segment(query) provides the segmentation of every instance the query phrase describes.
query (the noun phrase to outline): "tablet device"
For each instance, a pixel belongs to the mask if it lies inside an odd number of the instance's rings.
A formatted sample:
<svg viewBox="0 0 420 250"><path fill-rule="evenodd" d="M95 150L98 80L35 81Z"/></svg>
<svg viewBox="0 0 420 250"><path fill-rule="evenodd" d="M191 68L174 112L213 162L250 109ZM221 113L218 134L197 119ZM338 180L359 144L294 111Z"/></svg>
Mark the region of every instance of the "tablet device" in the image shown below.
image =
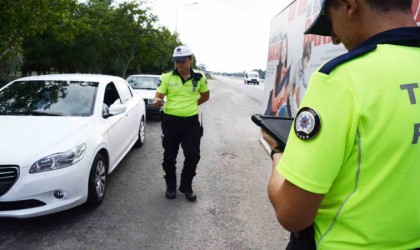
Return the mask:
<svg viewBox="0 0 420 250"><path fill-rule="evenodd" d="M276 140L281 150L284 151L287 142L288 136L294 120L294 118L288 118L272 116L267 116L259 114L254 114L251 118L254 123L259 126L265 131L274 139Z"/></svg>

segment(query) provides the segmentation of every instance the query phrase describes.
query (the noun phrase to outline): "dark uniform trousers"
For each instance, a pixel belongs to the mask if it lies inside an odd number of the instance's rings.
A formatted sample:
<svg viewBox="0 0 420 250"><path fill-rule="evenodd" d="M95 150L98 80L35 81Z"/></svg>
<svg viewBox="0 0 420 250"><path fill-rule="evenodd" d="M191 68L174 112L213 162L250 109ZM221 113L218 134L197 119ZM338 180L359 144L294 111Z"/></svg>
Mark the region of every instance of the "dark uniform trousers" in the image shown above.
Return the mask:
<svg viewBox="0 0 420 250"><path fill-rule="evenodd" d="M192 181L196 173L196 168L200 158L200 146L201 134L198 114L190 117L179 117L166 114L163 114L161 126L162 126L162 142L164 150L163 168L167 187L176 190L176 160L179 149L179 144L182 147L185 159L181 175L181 187L185 190L192 191Z"/></svg>

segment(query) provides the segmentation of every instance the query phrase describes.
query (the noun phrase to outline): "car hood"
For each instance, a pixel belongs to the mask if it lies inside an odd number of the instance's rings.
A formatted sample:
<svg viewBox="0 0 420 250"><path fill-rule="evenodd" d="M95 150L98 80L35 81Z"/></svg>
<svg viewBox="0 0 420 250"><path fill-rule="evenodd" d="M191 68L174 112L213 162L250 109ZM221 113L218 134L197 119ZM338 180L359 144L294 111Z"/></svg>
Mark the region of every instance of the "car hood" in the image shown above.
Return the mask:
<svg viewBox="0 0 420 250"><path fill-rule="evenodd" d="M156 90L140 89L134 89L134 92L139 95L144 99L153 99L155 97L156 91Z"/></svg>
<svg viewBox="0 0 420 250"><path fill-rule="evenodd" d="M92 117L75 117L17 116L12 117L8 116L0 116L0 122L1 126L0 133L0 164L17 164L23 167L31 167L25 164L32 164L36 161L46 156L60 152L64 152L73 148L83 142L82 140L86 137L94 126L94 121Z"/></svg>

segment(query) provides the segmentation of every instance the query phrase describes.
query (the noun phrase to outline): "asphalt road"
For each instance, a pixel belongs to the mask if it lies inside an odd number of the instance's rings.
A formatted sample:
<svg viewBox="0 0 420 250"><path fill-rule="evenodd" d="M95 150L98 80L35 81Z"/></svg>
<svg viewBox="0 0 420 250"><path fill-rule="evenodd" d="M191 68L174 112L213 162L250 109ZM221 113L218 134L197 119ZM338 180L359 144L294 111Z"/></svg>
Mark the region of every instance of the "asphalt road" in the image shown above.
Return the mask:
<svg viewBox="0 0 420 250"><path fill-rule="evenodd" d="M271 169L271 159L259 141L259 131L249 118L252 114L261 112L263 85L245 85L241 80L221 78L208 81L211 92L210 101L200 106L204 123L204 135L201 148L202 156L193 185L198 197L197 203L190 203L180 192L175 200L167 200L164 195L165 188L161 167L162 155L160 122L148 120L147 124L145 145L141 149L132 150L109 177L106 198L98 208L88 209L83 206L60 213L31 219L0 219L0 249L124 249L192 249L239 249L285 249L289 234L283 230L276 220L274 212L269 202L266 189ZM178 159L179 174L182 166L183 156L181 150Z"/></svg>

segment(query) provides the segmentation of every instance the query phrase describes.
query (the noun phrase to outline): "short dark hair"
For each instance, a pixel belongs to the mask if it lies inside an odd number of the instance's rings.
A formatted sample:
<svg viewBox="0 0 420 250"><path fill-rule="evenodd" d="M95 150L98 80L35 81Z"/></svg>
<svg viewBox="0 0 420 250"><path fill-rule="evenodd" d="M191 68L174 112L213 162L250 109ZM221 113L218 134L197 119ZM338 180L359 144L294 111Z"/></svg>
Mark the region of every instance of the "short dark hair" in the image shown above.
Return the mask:
<svg viewBox="0 0 420 250"><path fill-rule="evenodd" d="M412 6L412 0L365 0L368 5L374 9L375 9L382 12L399 11L410 11Z"/></svg>
<svg viewBox="0 0 420 250"><path fill-rule="evenodd" d="M412 4L412 0L365 0L365 1L371 8L380 12L385 12L383 13L394 11L411 11ZM330 6L335 7L339 6L338 5L338 1L336 0L326 0Z"/></svg>

